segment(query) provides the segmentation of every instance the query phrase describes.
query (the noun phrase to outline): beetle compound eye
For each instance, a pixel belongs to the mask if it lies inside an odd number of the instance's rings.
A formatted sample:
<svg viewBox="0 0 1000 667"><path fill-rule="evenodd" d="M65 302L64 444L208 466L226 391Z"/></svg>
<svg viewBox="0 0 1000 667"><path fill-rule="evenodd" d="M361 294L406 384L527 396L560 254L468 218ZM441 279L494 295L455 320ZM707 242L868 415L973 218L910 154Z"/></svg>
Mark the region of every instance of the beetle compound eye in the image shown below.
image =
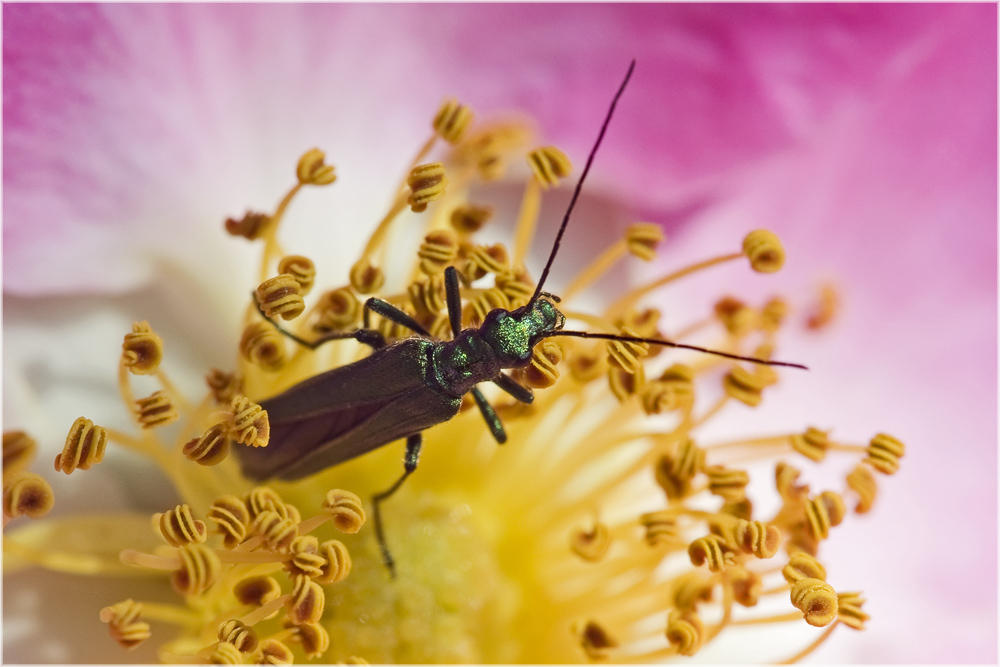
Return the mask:
<svg viewBox="0 0 1000 667"><path fill-rule="evenodd" d="M123 345L122 364L126 366L131 373L138 375L147 375L156 373L163 356L163 343L159 336L154 333L146 321L133 323L132 332L125 335Z"/></svg>
<svg viewBox="0 0 1000 667"><path fill-rule="evenodd" d="M442 197L449 182L445 173L444 165L440 161L414 167L406 181L412 192L407 201L412 211L418 213L426 210L428 204Z"/></svg>
<svg viewBox="0 0 1000 667"><path fill-rule="evenodd" d="M86 470L103 459L108 439L107 430L80 416L74 423L67 437L63 451L55 458L55 470L69 474L77 469Z"/></svg>
<svg viewBox="0 0 1000 667"><path fill-rule="evenodd" d="M335 167L325 164L325 152L315 148L308 151L302 155L297 165L296 174L299 185L329 185L336 180Z"/></svg>
<svg viewBox="0 0 1000 667"><path fill-rule="evenodd" d="M450 98L442 104L432 123L435 134L451 144L455 144L461 141L473 119L473 112L467 107Z"/></svg>
<svg viewBox="0 0 1000 667"><path fill-rule="evenodd" d="M291 274L281 274L260 284L256 290L256 298L266 317L270 319L279 316L286 321L295 318L304 311L304 305L299 284Z"/></svg>

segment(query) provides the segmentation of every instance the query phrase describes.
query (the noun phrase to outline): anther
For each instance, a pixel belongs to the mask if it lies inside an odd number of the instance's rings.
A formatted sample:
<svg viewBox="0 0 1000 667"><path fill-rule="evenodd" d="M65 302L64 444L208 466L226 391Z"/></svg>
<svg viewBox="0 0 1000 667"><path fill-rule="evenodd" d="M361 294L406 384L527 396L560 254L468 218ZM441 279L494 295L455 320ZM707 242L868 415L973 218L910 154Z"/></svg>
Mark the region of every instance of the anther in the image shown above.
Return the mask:
<svg viewBox="0 0 1000 667"><path fill-rule="evenodd" d="M233 495L223 495L215 500L207 513L207 518L216 524L216 531L223 535L225 548L231 549L238 545L246 538L251 518L249 511L243 500Z"/></svg>
<svg viewBox="0 0 1000 667"><path fill-rule="evenodd" d="M479 231L489 220L493 214L492 208L488 207L483 207L466 204L455 208L451 214L450 219L451 226L460 234L464 236L470 235Z"/></svg>
<svg viewBox="0 0 1000 667"><path fill-rule="evenodd" d="M286 628L291 631L291 639L296 642L301 644L303 651L308 659L314 659L323 655L328 649L330 645L330 638L328 633L324 627L318 623L305 623L298 625L286 623Z"/></svg>
<svg viewBox="0 0 1000 667"><path fill-rule="evenodd" d="M640 515L639 522L645 529L645 540L649 546L654 547L661 544L676 545L681 538L681 533L677 523L676 514L667 510L661 510Z"/></svg>
<svg viewBox="0 0 1000 667"><path fill-rule="evenodd" d="M247 211L241 219L228 218L225 222L225 227L228 233L234 236L242 236L250 240L255 240L265 233L270 225L271 219L267 214L251 211Z"/></svg>
<svg viewBox="0 0 1000 667"><path fill-rule="evenodd" d="M2 470L5 477L19 472L27 467L33 459L37 450L37 442L24 431L9 431L3 433L2 456Z"/></svg>
<svg viewBox="0 0 1000 667"><path fill-rule="evenodd" d="M559 186L560 179L567 177L572 171L572 164L566 155L556 147L549 146L536 149L529 154L527 159L535 177L543 189Z"/></svg>
<svg viewBox="0 0 1000 667"><path fill-rule="evenodd" d="M240 355L250 363L270 372L276 372L284 366L286 361L284 340L270 323L255 320L244 329L239 346Z"/></svg>
<svg viewBox="0 0 1000 667"><path fill-rule="evenodd" d="M506 273L501 273L496 275L495 280L495 286L503 292L508 298L512 307L519 307L528 303L534 291L534 285L529 282L524 274Z"/></svg>
<svg viewBox="0 0 1000 667"><path fill-rule="evenodd" d="M880 433L871 439L867 452L868 456L866 461L882 474L891 475L898 471L900 465L899 460L905 454L905 445L897 439L884 433Z"/></svg>
<svg viewBox="0 0 1000 667"><path fill-rule="evenodd" d="M319 548L319 553L324 559L320 574L314 578L318 583L325 584L337 583L345 578L350 574L353 563L346 546L338 540L329 540L322 543Z"/></svg>
<svg viewBox="0 0 1000 667"><path fill-rule="evenodd" d="M608 370L608 375L609 387L613 394L619 401L624 402L633 396L641 392L645 385L645 375L643 366L638 365L634 372L630 372L613 365L609 365Z"/></svg>
<svg viewBox="0 0 1000 667"><path fill-rule="evenodd" d="M181 566L171 576L171 584L175 591L184 596L192 596L200 594L213 584L221 572L222 567L219 558L213 550L201 544L189 544L179 548L177 554L181 560Z"/></svg>
<svg viewBox="0 0 1000 667"><path fill-rule="evenodd" d="M607 355L602 352L602 346L591 349L575 349L569 359L568 363L570 370L570 375L578 382L584 384L595 380L605 374L607 365L606 361Z"/></svg>
<svg viewBox="0 0 1000 667"><path fill-rule="evenodd" d="M860 609L866 600L862 597L860 592L838 593L838 619L843 623L856 630L863 630L865 622L871 617Z"/></svg>
<svg viewBox="0 0 1000 667"><path fill-rule="evenodd" d="M226 425L221 422L210 427L205 433L187 442L182 449L183 455L188 459L204 466L212 466L218 464L227 457L230 450L231 443Z"/></svg>
<svg viewBox="0 0 1000 667"><path fill-rule="evenodd" d="M341 532L350 534L358 532L366 520L366 515L360 498L355 494L345 490L335 489L328 492L322 504L322 510L331 515L335 527Z"/></svg>
<svg viewBox="0 0 1000 667"><path fill-rule="evenodd" d="M693 405L694 399L694 385L690 380L678 379L666 379L662 377L658 380L647 382L641 392L641 397L644 411L648 414L658 414L668 411L689 409Z"/></svg>
<svg viewBox="0 0 1000 667"><path fill-rule="evenodd" d="M122 363L135 375L147 375L156 373L163 356L163 343L159 336L153 332L146 321L140 321L133 324L131 333L125 335L123 345Z"/></svg>
<svg viewBox="0 0 1000 667"><path fill-rule="evenodd" d="M408 292L411 302L418 314L436 315L447 307L445 282L443 274L436 274L423 277L408 285Z"/></svg>
<svg viewBox="0 0 1000 667"><path fill-rule="evenodd" d="M313 148L302 155L297 163L296 174L299 183L303 185L327 185L332 183L336 180L335 167L325 164L325 153L317 148Z"/></svg>
<svg viewBox="0 0 1000 667"><path fill-rule="evenodd" d="M691 570L677 576L673 581L671 597L676 607L682 611L694 612L699 604L711 601L713 596L714 581L698 570Z"/></svg>
<svg viewBox="0 0 1000 667"><path fill-rule="evenodd" d="M20 471L8 476L3 485L3 512L6 517L15 518L25 516L35 519L45 516L52 508L54 504L54 493L49 483L39 475L26 471Z"/></svg>
<svg viewBox="0 0 1000 667"><path fill-rule="evenodd" d="M779 239L775 233L761 229L750 232L743 240L743 251L750 261L753 270L762 273L772 273L781 269L785 259L785 252Z"/></svg>
<svg viewBox="0 0 1000 667"><path fill-rule="evenodd" d="M99 615L101 621L108 624L110 633L113 639L125 649L129 650L133 649L152 635L149 624L138 619L142 609L141 604L129 599L122 602L103 608Z"/></svg>
<svg viewBox="0 0 1000 667"><path fill-rule="evenodd" d="M241 653L246 654L254 652L258 645L258 639L253 628L236 619L230 619L220 624L218 631L218 637L220 642L224 642L233 646Z"/></svg>
<svg viewBox="0 0 1000 667"><path fill-rule="evenodd" d="M261 513L269 510L277 512L283 518L288 518L287 506L278 493L271 488L266 486L259 486L251 490L245 498L246 506L252 519Z"/></svg>
<svg viewBox="0 0 1000 667"><path fill-rule="evenodd" d="M606 659L612 650L619 645L616 639L609 634L601 625L591 620L579 620L573 623L572 630L577 637L581 647L591 661L596 661Z"/></svg>
<svg viewBox="0 0 1000 667"><path fill-rule="evenodd" d="M826 576L826 571L822 564L813 556L804 552L799 551L791 554L788 563L783 567L782 572L785 579L789 584L793 584L803 579L812 579L825 580Z"/></svg>
<svg viewBox="0 0 1000 667"><path fill-rule="evenodd" d="M171 396L168 392L160 390L147 397L136 400L136 415L141 428L148 429L163 426L177 420L179 415Z"/></svg>
<svg viewBox="0 0 1000 667"><path fill-rule="evenodd" d="M250 528L253 534L260 535L267 548L275 552L286 553L295 539L298 535L297 523L282 517L274 510L265 510L256 516Z"/></svg>
<svg viewBox="0 0 1000 667"><path fill-rule="evenodd" d="M749 482L749 474L744 470L726 468L721 465L714 465L705 467L704 471L708 478L710 492L721 497L728 502L738 501L746 497L745 488Z"/></svg>
<svg viewBox="0 0 1000 667"><path fill-rule="evenodd" d="M641 367L641 359L648 355L650 344L627 341L609 340L606 344L610 363L628 373L633 374ZM620 330L621 335L628 337L639 337L636 331L626 326Z"/></svg>
<svg viewBox="0 0 1000 667"><path fill-rule="evenodd" d="M817 540L826 539L829 534L829 529L840 524L846 513L846 508L840 495L832 491L824 491L818 496L807 501L805 508L810 534Z"/></svg>
<svg viewBox="0 0 1000 667"><path fill-rule="evenodd" d="M418 256L421 260L419 264L420 270L427 275L435 275L443 273L446 268L453 263L458 253L458 237L452 230L445 228L433 231L427 235L418 250Z"/></svg>
<svg viewBox="0 0 1000 667"><path fill-rule="evenodd" d="M317 537L310 535L301 535L292 541L289 552L293 558L285 563L286 570L292 575L303 575L314 578L322 574L322 570L325 560L319 553L319 543Z"/></svg>
<svg viewBox="0 0 1000 667"><path fill-rule="evenodd" d="M453 99L449 99L443 103L433 121L433 128L435 133L450 144L456 144L462 139L473 118L472 110Z"/></svg>
<svg viewBox="0 0 1000 667"><path fill-rule="evenodd" d="M311 290L314 284L316 271L314 263L309 258L298 255L284 256L279 262L277 269L278 274L290 274L298 284L298 294L305 297Z"/></svg>
<svg viewBox="0 0 1000 667"><path fill-rule="evenodd" d="M233 593L236 599L242 604L260 607L280 597L281 593L280 585L273 577L257 575L245 578L236 583L233 588Z"/></svg>
<svg viewBox="0 0 1000 667"><path fill-rule="evenodd" d="M559 344L551 340L543 340L534 347L529 365L522 369L518 376L522 383L531 388L539 389L551 387L559 378L558 364L563 361L563 350Z"/></svg>
<svg viewBox="0 0 1000 667"><path fill-rule="evenodd" d="M270 428L267 412L258 405L245 396L237 396L232 399L232 417L229 423L230 436L235 440L247 446L263 447L268 444Z"/></svg>
<svg viewBox="0 0 1000 667"><path fill-rule="evenodd" d="M754 327L757 321L756 312L742 301L733 297L726 296L719 299L714 306L714 312L717 319L731 335L739 337L748 334Z"/></svg>
<svg viewBox="0 0 1000 667"><path fill-rule="evenodd" d="M482 324L487 314L493 310L498 308L506 310L510 310L510 303L506 295L499 289L494 287L485 290L473 299L467 303L463 310L463 321L472 326L478 326Z"/></svg>
<svg viewBox="0 0 1000 667"><path fill-rule="evenodd" d="M442 197L449 182L445 173L444 165L440 161L415 167L407 178L407 182L412 192L407 201L412 211L418 213L426 210L428 204Z"/></svg>
<svg viewBox="0 0 1000 667"><path fill-rule="evenodd" d="M665 236L663 229L659 225L652 223L636 223L629 226L626 233L626 242L629 253L642 260L649 261L655 258L658 245L664 240Z"/></svg>
<svg viewBox="0 0 1000 667"><path fill-rule="evenodd" d="M607 526L602 523L595 521L592 528L588 529L577 528L573 531L570 538L570 549L581 558L587 561L594 562L600 561L607 552L611 542L611 535Z"/></svg>
<svg viewBox="0 0 1000 667"><path fill-rule="evenodd" d="M343 287L322 293L315 310L315 320L312 326L313 330L321 334L336 331L345 330L352 327L359 321L362 311L361 304L350 287Z"/></svg>
<svg viewBox="0 0 1000 667"><path fill-rule="evenodd" d="M828 433L813 427L808 427L804 433L800 434L795 434L790 437L791 444L794 450L806 457L814 461L819 462L823 460L830 445Z"/></svg>
<svg viewBox="0 0 1000 667"><path fill-rule="evenodd" d="M688 555L693 565L697 566L706 565L710 571L715 572L725 571L726 567L735 563L733 554L724 538L718 535L712 534L694 540L688 547Z"/></svg>
<svg viewBox="0 0 1000 667"><path fill-rule="evenodd" d="M752 607L756 605L763 587L761 576L742 567L733 567L728 570L727 576L729 584L732 588L733 598L737 603L745 607Z"/></svg>
<svg viewBox="0 0 1000 667"><path fill-rule="evenodd" d="M260 655L256 661L261 664L266 664L285 665L292 664L294 655L289 647L277 639L270 638L263 640L260 644Z"/></svg>
<svg viewBox="0 0 1000 667"><path fill-rule="evenodd" d="M318 623L322 615L325 604L325 595L322 587L308 577L301 575L293 578L294 583L292 592L287 605L288 620L295 625L300 625L306 623Z"/></svg>
<svg viewBox="0 0 1000 667"><path fill-rule="evenodd" d="M688 437L678 442L676 449L671 453L665 454L659 458L654 469L656 482L665 492L669 500L680 500L687 496L690 491L690 483L693 477L704 469L705 451L699 447Z"/></svg>
<svg viewBox="0 0 1000 667"><path fill-rule="evenodd" d="M214 368L206 375L206 382L215 402L220 405L229 405L235 395L243 392L243 382L241 377L235 373L228 373Z"/></svg>
<svg viewBox="0 0 1000 667"><path fill-rule="evenodd" d="M786 301L780 297L773 297L764 305L761 311L761 325L764 330L772 332L777 331L783 323L788 313L789 307Z"/></svg>
<svg viewBox="0 0 1000 667"><path fill-rule="evenodd" d="M665 633L666 638L672 647L676 649L679 654L690 657L696 654L703 644L705 639L705 627L700 618L694 613L683 613L675 609L669 612Z"/></svg>
<svg viewBox="0 0 1000 667"><path fill-rule="evenodd" d="M502 243L489 246L475 245L469 250L468 261L462 272L468 283L472 283L490 273L497 275L510 273L510 259L506 248Z"/></svg>
<svg viewBox="0 0 1000 667"><path fill-rule="evenodd" d="M748 371L741 366L735 366L723 377L723 386L727 395L751 407L756 407L762 400L762 390L773 383L773 374Z"/></svg>
<svg viewBox="0 0 1000 667"><path fill-rule="evenodd" d="M107 443L107 430L95 425L90 420L80 417L75 421L68 434L63 451L55 459L55 470L69 474L77 469L87 470L93 465L100 462L103 458Z"/></svg>
<svg viewBox="0 0 1000 667"><path fill-rule="evenodd" d="M855 513L862 514L868 512L873 505L877 492L877 484L873 474L867 466L858 464L852 472L848 474L846 480L849 487L858 494L859 499L855 507Z"/></svg>
<svg viewBox="0 0 1000 667"><path fill-rule="evenodd" d="M280 316L286 321L293 319L302 313L305 307L299 284L292 275L283 273L267 280L260 284L256 290L256 298L266 317L270 319Z"/></svg>
<svg viewBox="0 0 1000 667"><path fill-rule="evenodd" d="M834 285L830 284L821 286L817 300L806 320L806 326L812 330L819 330L829 325L837 316L841 307L839 293Z"/></svg>
<svg viewBox="0 0 1000 667"><path fill-rule="evenodd" d="M189 505L181 504L173 509L163 513L154 514L154 520L161 535L171 546L180 547L188 544L205 542L207 538L207 530L204 522L194 518Z"/></svg>
<svg viewBox="0 0 1000 667"><path fill-rule="evenodd" d="M787 502L796 502L804 498L810 488L806 485L798 485L796 483L801 473L797 468L783 462L778 462L775 468L775 478L776 488L782 498Z"/></svg>
<svg viewBox="0 0 1000 667"><path fill-rule="evenodd" d="M829 624L837 617L838 607L838 598L833 588L823 580L814 578L805 578L793 583L790 596L792 604L804 614L804 620L809 624L815 627L823 627Z"/></svg>
<svg viewBox="0 0 1000 667"><path fill-rule="evenodd" d="M360 294L371 294L379 290L384 283L384 275L381 269L374 266L368 258L364 257L353 265L349 273L349 279L352 287Z"/></svg>
<svg viewBox="0 0 1000 667"><path fill-rule="evenodd" d="M225 642L221 642L214 645L210 654L207 659L207 664L224 665L233 665L242 664L244 656L240 652L234 645Z"/></svg>
<svg viewBox="0 0 1000 667"><path fill-rule="evenodd" d="M733 526L733 541L741 549L748 554L752 553L758 558L765 559L773 557L777 552L782 540L781 533L777 527L771 524L766 524L760 521L750 521L741 519Z"/></svg>

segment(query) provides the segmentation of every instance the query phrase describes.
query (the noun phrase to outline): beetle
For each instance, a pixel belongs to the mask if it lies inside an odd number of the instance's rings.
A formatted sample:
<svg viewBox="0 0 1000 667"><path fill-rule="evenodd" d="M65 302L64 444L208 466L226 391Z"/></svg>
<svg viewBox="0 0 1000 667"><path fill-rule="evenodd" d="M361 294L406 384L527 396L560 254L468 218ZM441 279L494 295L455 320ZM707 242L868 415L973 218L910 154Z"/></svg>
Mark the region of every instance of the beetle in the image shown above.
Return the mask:
<svg viewBox="0 0 1000 667"><path fill-rule="evenodd" d="M454 266L445 270L446 303L453 340L437 340L414 318L387 302L372 296L364 305L363 328L350 332L333 332L310 342L272 322L281 333L311 349L331 340L352 338L374 350L363 359L310 378L261 403L270 420L270 442L266 448L238 448L238 455L244 475L254 480L302 478L354 458L405 437L404 473L387 489L372 496L377 541L391 576L395 576L394 562L384 536L380 504L393 495L417 468L424 430L455 417L466 393L471 393L495 440L502 445L507 439L502 422L476 385L491 381L521 403L531 403L534 394L502 371L529 365L535 344L547 337L569 336L649 344L693 350L733 359L777 366L806 367L793 363L758 359L660 339L564 330L565 317L557 308L558 298L542 290L587 175L620 98L636 66L633 60L610 106L566 210L542 274L528 303L514 310L495 309L487 314L479 328L462 329L459 279ZM369 326L371 312L408 329L417 334L388 346L383 336Z"/></svg>

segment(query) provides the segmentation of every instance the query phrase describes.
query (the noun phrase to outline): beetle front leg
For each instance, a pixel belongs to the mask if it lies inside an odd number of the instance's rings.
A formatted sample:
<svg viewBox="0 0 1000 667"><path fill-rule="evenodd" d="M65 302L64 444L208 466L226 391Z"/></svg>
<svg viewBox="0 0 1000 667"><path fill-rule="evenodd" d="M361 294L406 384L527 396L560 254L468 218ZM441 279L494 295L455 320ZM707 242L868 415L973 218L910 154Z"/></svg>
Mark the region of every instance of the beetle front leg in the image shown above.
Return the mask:
<svg viewBox="0 0 1000 667"><path fill-rule="evenodd" d="M384 563L389 570L391 578L395 578L396 574L394 561L385 539L381 510L381 503L397 491L409 475L416 470L422 443L422 434L418 433L408 436L404 461L404 474L387 490L372 496L376 537L381 551Z"/></svg>
<svg viewBox="0 0 1000 667"><path fill-rule="evenodd" d="M363 322L365 329L370 329L370 312L373 312L382 317L424 336L430 337L431 334L417 321L404 311L393 305L383 300L376 297L370 297L364 304Z"/></svg>
<svg viewBox="0 0 1000 667"><path fill-rule="evenodd" d="M386 342L381 333L367 327L350 332L330 332L312 341L304 339L292 332L284 328L267 316L257 298L256 293L251 293L258 310L263 318L269 322L278 332L307 348L315 350L323 343L335 340L353 339L360 343L367 345L376 350L386 346Z"/></svg>
<svg viewBox="0 0 1000 667"><path fill-rule="evenodd" d="M507 437L505 430L501 421L493 408L478 388L474 387L471 392L484 419L487 423L493 436L499 444L505 444Z"/></svg>
<svg viewBox="0 0 1000 667"><path fill-rule="evenodd" d="M532 404L534 396L531 389L520 384L504 373L500 373L497 377L492 380L495 384L508 394L520 402L527 404Z"/></svg>

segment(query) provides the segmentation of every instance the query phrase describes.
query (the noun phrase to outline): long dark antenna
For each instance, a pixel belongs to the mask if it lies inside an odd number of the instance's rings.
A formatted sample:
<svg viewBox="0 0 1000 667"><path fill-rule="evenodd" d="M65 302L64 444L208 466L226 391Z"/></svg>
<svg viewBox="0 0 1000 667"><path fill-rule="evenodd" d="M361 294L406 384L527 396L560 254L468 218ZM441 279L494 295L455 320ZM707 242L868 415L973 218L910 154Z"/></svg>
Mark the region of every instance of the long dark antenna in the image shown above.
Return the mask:
<svg viewBox="0 0 1000 667"><path fill-rule="evenodd" d="M633 72L636 62L634 58L621 84L611 103L597 138L591 150L562 221L547 262L541 274L534 293L527 305L529 307L536 302L542 293L542 289L558 251L563 236L587 175L590 169L597 151L600 146L617 104Z"/></svg>
<svg viewBox="0 0 1000 667"><path fill-rule="evenodd" d="M663 346L696 351L730 359L772 366L790 367L808 370L806 366L797 363L767 360L754 357L737 355L702 347L668 341L661 339L633 337L614 334L607 334L578 331L556 330L545 333L544 337L566 336L637 343L644 343Z"/></svg>

